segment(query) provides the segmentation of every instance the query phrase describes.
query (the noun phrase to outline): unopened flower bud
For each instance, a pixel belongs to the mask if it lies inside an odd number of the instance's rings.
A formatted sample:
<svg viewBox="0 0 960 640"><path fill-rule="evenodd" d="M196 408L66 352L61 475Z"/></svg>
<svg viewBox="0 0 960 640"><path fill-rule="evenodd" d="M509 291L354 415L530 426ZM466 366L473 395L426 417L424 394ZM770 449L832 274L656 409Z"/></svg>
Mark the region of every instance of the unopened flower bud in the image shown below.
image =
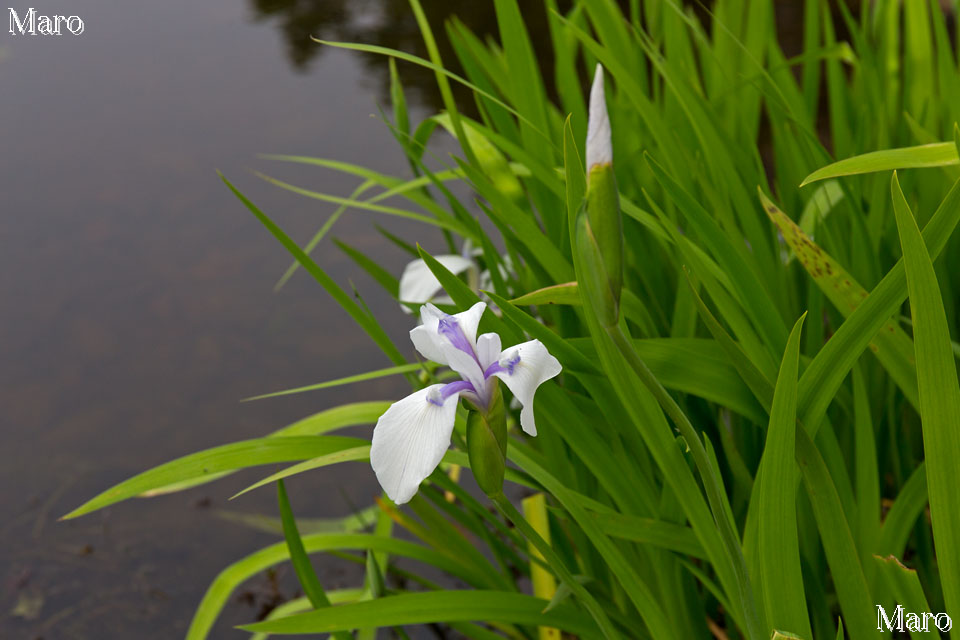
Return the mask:
<svg viewBox="0 0 960 640"><path fill-rule="evenodd" d="M605 100L603 70L599 64L591 91L586 155L587 159L587 188L585 204L578 215L576 230L576 247L582 272L578 274L578 282L586 291L588 300L604 326L614 326L619 316L619 301L623 277L623 231L618 192L612 164L611 130Z"/></svg>
<svg viewBox="0 0 960 640"><path fill-rule="evenodd" d="M617 325L619 315L619 287L615 292L612 282L607 273L604 258L592 229L585 207L582 207L577 217L576 224L575 246L578 256L578 270L577 274L578 286L585 297L585 304L605 329Z"/></svg>

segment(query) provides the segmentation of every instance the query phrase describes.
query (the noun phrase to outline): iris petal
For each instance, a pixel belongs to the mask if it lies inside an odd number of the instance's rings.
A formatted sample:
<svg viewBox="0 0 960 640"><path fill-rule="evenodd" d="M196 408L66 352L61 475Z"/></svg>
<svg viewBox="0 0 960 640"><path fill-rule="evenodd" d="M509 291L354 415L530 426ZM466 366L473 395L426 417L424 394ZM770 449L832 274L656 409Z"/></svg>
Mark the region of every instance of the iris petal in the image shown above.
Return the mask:
<svg viewBox="0 0 960 640"><path fill-rule="evenodd" d="M444 355L450 368L461 376L462 379L468 381L476 391L478 396L485 402L487 398L487 394L485 392L486 384L483 372L475 359L461 350L456 348L451 345L443 345Z"/></svg>
<svg viewBox="0 0 960 640"><path fill-rule="evenodd" d="M543 383L559 374L562 368L557 359L551 355L539 340L533 340L505 349L499 359L500 370L491 373L504 382L522 406L520 418L521 426L526 433L533 436L537 433L534 416L533 401L537 388Z"/></svg>
<svg viewBox="0 0 960 640"><path fill-rule="evenodd" d="M416 259L407 264L400 278L399 285L398 297L401 302L416 303L424 303L434 300L436 296L443 288L440 282L422 259ZM458 275L472 268L476 268L473 261L460 255L439 255L434 258L453 274ZM405 310L410 310L404 305Z"/></svg>
<svg viewBox="0 0 960 640"><path fill-rule="evenodd" d="M443 385L437 384L418 391L391 405L379 419L373 433L370 460L379 482L390 498L397 504L407 503L417 491L421 482L437 467L449 445L454 424L459 393L453 393L443 398Z"/></svg>
<svg viewBox="0 0 960 640"><path fill-rule="evenodd" d="M421 307L420 314L422 324L409 332L411 339L419 353L425 358L443 365L449 364L441 347L446 344L450 344L448 339L439 332L440 319L451 318L456 322L470 346L475 345L477 328L486 306L484 302L478 302L466 311L450 316L444 313L431 304L426 304Z"/></svg>
<svg viewBox="0 0 960 640"><path fill-rule="evenodd" d="M501 340L499 335L495 333L487 333L478 337L477 342L477 354L480 367L485 371L494 363L500 359L501 351Z"/></svg>

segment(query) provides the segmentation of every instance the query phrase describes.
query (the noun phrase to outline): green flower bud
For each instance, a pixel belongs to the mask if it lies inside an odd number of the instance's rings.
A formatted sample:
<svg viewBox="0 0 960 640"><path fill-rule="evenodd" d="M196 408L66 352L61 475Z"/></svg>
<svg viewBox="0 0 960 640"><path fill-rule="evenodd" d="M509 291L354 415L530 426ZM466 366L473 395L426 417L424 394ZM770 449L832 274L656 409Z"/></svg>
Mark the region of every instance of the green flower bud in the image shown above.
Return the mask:
<svg viewBox="0 0 960 640"><path fill-rule="evenodd" d="M611 165L600 165L592 168L588 175L588 187L586 195L586 211L591 229L602 255L605 270L613 296L619 302L623 276L623 228L615 177Z"/></svg>
<svg viewBox="0 0 960 640"><path fill-rule="evenodd" d="M619 316L619 286L615 291L608 276L603 254L594 235L586 208L582 207L577 217L576 226L575 246L578 257L578 271L577 276L578 286L584 299L584 304L597 318L600 324L605 328L616 326Z"/></svg>
<svg viewBox="0 0 960 640"><path fill-rule="evenodd" d="M486 495L493 497L501 493L504 479L507 439L506 415L501 391L497 387L488 410L484 413L477 411L470 411L467 418L466 438L469 459L472 471L477 483Z"/></svg>

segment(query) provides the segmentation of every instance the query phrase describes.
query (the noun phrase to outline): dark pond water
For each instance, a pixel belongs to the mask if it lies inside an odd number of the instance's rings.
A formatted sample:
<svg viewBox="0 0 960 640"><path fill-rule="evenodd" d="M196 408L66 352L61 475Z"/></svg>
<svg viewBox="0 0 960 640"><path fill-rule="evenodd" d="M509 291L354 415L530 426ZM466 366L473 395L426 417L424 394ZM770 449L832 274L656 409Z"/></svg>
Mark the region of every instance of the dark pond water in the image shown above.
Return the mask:
<svg viewBox="0 0 960 640"><path fill-rule="evenodd" d="M79 15L86 23L82 36L10 36L5 8L0 36L0 563L0 638L99 639L180 638L207 584L228 563L278 539L217 517L220 510L275 515L274 493L268 488L227 504L227 497L271 470L248 473L189 493L128 502L69 523L56 518L114 483L153 465L202 448L256 436L342 402L400 397L403 381L389 380L276 400L239 404L246 396L352 374L390 364L312 280L301 272L278 294L271 289L290 261L285 252L216 178L217 167L297 238L305 241L332 211L332 206L279 191L246 171L254 167L316 190L347 196L357 181L324 170L305 170L256 158L263 152L323 155L406 176L406 165L375 113L384 93L385 66L364 57L311 44L309 34L420 49L405 2L234 0L139 2L77 0L15 3L14 10ZM353 464L300 477L289 485L294 506L302 516L337 517L370 503L378 488L367 465ZM352 279L399 340L411 323L345 256L327 242L315 257L343 285ZM244 637L230 628L295 592L290 576L280 576L278 593L268 575L252 581L244 598L232 600L212 637ZM355 212L340 219L332 234L377 256L399 274L406 258L379 241L369 213ZM414 119L434 99L425 76L409 68ZM329 587L349 586L357 575L337 561L323 561L320 576ZM437 241L419 228L377 219L410 240ZM468 3L426 3L434 20Z"/></svg>

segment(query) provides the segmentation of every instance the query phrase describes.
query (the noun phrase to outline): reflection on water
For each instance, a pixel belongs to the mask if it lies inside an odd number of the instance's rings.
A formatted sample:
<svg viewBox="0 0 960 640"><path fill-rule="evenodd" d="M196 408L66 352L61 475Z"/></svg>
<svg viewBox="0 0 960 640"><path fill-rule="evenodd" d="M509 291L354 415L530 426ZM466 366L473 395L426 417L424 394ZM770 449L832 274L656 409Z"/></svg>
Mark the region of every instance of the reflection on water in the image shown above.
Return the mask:
<svg viewBox="0 0 960 640"><path fill-rule="evenodd" d="M296 69L307 70L310 62L330 50L312 41L311 36L324 40L376 44L428 58L428 54L408 0L249 0L257 20L278 24L284 36L288 58ZM444 36L447 23L455 17L480 38L497 37L497 21L490 2L470 0L420 0L424 13L436 37L440 54L446 66L460 73L455 52L448 39ZM552 89L552 80L549 29L543 2L520 2L519 6L527 26L535 53L547 71L548 92ZM418 101L435 109L442 107L433 71L420 66L403 65L402 82L414 92ZM378 55L361 54L366 80L380 87L380 95L386 98L389 79L386 57ZM461 85L453 83L453 89L459 102L471 110L473 103L471 93ZM562 0L556 4L562 12L573 5L571 0Z"/></svg>

